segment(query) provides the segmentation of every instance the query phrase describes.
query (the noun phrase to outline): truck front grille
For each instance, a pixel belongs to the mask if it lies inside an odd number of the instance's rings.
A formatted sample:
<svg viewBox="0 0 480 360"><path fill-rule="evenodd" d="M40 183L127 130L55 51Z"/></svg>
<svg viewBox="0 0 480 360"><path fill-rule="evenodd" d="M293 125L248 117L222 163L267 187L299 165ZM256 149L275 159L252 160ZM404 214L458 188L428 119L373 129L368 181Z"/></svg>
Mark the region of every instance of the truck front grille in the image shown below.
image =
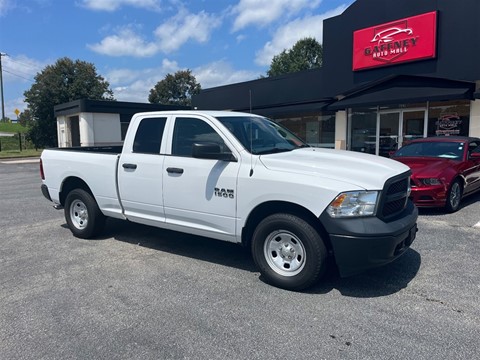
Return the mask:
<svg viewBox="0 0 480 360"><path fill-rule="evenodd" d="M380 211L376 213L384 220L390 220L403 211L407 204L410 190L410 171L399 176L389 179L386 183L382 193L382 197L380 203Z"/></svg>

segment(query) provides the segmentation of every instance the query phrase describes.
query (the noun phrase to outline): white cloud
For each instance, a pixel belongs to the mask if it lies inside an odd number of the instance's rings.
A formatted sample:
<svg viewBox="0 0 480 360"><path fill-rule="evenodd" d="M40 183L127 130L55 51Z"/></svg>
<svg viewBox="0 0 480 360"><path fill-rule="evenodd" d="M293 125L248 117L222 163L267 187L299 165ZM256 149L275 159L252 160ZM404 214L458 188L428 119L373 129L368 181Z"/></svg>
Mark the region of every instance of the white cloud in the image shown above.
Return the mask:
<svg viewBox="0 0 480 360"><path fill-rule="evenodd" d="M221 60L201 66L194 69L192 71L196 79L201 85L203 89L230 84L247 81L259 78L259 73L251 71L241 70L236 70L227 62Z"/></svg>
<svg viewBox="0 0 480 360"><path fill-rule="evenodd" d="M320 44L323 40L323 20L340 14L347 8L343 5L335 9L320 15L309 16L289 22L284 26L277 29L271 41L267 42L263 48L257 52L255 61L258 65L265 66L270 65L273 58L284 50L291 48L297 41L307 37L314 37Z"/></svg>
<svg viewBox="0 0 480 360"><path fill-rule="evenodd" d="M144 57L154 56L159 50L158 46L154 43L146 41L134 32L129 26L120 30L118 34L107 36L99 43L86 46L95 52L106 55L113 56L123 56Z"/></svg>
<svg viewBox="0 0 480 360"><path fill-rule="evenodd" d="M17 117L13 110L18 109L22 112L26 109L27 105L24 101L23 93L33 85L35 76L43 70L48 65L52 62L35 60L24 55L9 55L2 57L3 80L4 84L5 115L12 119L16 119Z"/></svg>
<svg viewBox="0 0 480 360"><path fill-rule="evenodd" d="M236 15L233 27L233 31L238 31L250 25L254 25L262 27L267 25L281 17L294 15L303 9L307 8L312 9L316 8L322 0L277 0L273 1L269 0L240 0L237 6L233 8L232 13Z"/></svg>
<svg viewBox="0 0 480 360"><path fill-rule="evenodd" d="M0 0L0 17L5 15L9 10L13 8L13 5L10 0Z"/></svg>
<svg viewBox="0 0 480 360"><path fill-rule="evenodd" d="M160 0L83 0L82 3L83 6L89 9L99 11L108 11L112 12L118 9L123 6L129 6L148 9L149 10L160 10ZM0 0L1 1L5 0Z"/></svg>
<svg viewBox="0 0 480 360"><path fill-rule="evenodd" d="M221 24L221 19L206 13L203 11L197 14L190 13L186 10L182 9L179 13L165 22L154 31L155 39L151 41L146 40L134 30L135 25L126 26L117 31L117 33L106 37L98 43L94 44L88 44L87 47L93 51L102 54L110 56L120 56L149 57L154 55L161 51L165 53L177 50L190 39L200 43L208 41L213 30Z"/></svg>
<svg viewBox="0 0 480 360"><path fill-rule="evenodd" d="M141 70L121 69L115 69L108 71L105 77L113 90L115 98L120 101L139 102L148 102L148 96L151 89L169 73L174 73L179 70L178 64L174 61L164 59L161 66L157 68L149 68Z"/></svg>
<svg viewBox="0 0 480 360"><path fill-rule="evenodd" d="M48 63L32 59L24 55L20 55L12 56L6 55L8 56L2 56L3 80L5 82L13 82L32 83L37 73L41 72Z"/></svg>
<svg viewBox="0 0 480 360"><path fill-rule="evenodd" d="M159 41L158 45L162 51L166 53L172 51L179 49L183 44L190 40L194 40L200 43L206 42L210 37L213 30L221 24L221 19L215 16L202 11L197 14L193 14L184 9L181 9L178 14L161 25L155 30L155 34Z"/></svg>
<svg viewBox="0 0 480 360"><path fill-rule="evenodd" d="M147 103L150 90L160 81L164 79L167 74L172 74L181 69L175 61L164 59L161 66L157 68L151 68L140 70L135 70L123 68L109 70L105 76L114 92L115 98L120 101L139 102ZM201 66L191 70L196 79L201 85L203 89L234 83L252 80L258 78L259 74L255 72L242 70L236 70L227 62L222 60Z"/></svg>

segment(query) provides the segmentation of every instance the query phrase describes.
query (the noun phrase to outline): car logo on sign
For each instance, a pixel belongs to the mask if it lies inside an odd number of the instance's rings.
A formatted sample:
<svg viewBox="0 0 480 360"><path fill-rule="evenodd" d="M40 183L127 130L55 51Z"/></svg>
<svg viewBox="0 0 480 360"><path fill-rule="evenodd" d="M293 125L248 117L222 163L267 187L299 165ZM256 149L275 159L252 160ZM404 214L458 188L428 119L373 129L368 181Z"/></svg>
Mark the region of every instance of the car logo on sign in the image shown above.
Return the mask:
<svg viewBox="0 0 480 360"><path fill-rule="evenodd" d="M371 42L378 42L379 45L383 43L387 43L395 41L399 36L399 35L403 34L412 35L413 31L412 29L408 28L406 28L402 29L397 27L393 27L382 31L376 34L375 35Z"/></svg>
<svg viewBox="0 0 480 360"><path fill-rule="evenodd" d="M401 21L390 25L387 27L378 27L374 29L374 35L370 43L376 43L376 45L369 47L365 49L365 56L371 56L375 60L385 62L390 62L407 53L410 47L415 46L417 42L417 38L413 36L413 30L407 26L407 21Z"/></svg>

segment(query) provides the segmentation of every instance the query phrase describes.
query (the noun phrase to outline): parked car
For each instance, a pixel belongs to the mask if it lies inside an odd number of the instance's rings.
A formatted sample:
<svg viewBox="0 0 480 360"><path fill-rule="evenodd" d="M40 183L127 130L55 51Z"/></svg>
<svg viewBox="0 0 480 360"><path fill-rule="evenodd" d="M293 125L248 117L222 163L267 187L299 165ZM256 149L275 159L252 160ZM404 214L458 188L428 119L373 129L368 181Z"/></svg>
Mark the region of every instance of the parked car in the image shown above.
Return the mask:
<svg viewBox="0 0 480 360"><path fill-rule="evenodd" d="M468 195L480 190L480 139L472 137L452 137L434 137L413 140L392 154L392 158L405 164L412 169L411 184L411 198L418 207L444 207L447 212L454 212L458 210L462 198Z"/></svg>

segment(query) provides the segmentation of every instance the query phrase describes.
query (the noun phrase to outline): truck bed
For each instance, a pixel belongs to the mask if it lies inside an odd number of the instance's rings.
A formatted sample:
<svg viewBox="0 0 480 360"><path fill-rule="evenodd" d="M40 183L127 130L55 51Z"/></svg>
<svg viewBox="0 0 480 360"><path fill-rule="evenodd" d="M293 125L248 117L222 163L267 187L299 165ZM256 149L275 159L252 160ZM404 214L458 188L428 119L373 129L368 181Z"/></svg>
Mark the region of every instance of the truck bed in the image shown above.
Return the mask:
<svg viewBox="0 0 480 360"><path fill-rule="evenodd" d="M72 151L79 152L103 153L118 154L122 153L123 145L117 145L115 146L96 146L76 147L54 148L48 150Z"/></svg>
<svg viewBox="0 0 480 360"><path fill-rule="evenodd" d="M60 203L59 195L66 183L77 179L87 184L91 191L95 196L100 208L105 215L116 217L121 216L122 211L120 202L118 198L116 182L118 160L122 147L120 146L103 146L101 147L78 147L47 149L42 152L42 159L45 172L49 185L50 194L54 203Z"/></svg>

